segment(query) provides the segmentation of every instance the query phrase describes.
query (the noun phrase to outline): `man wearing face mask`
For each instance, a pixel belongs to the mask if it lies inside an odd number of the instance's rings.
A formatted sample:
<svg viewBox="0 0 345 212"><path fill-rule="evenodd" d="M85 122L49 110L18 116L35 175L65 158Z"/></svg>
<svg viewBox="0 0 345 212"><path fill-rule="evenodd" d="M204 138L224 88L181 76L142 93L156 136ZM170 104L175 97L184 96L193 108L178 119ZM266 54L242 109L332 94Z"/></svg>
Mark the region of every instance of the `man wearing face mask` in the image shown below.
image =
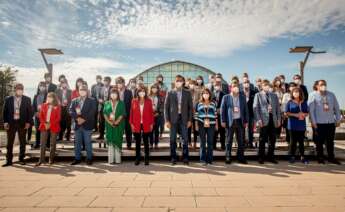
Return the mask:
<svg viewBox="0 0 345 212"><path fill-rule="evenodd" d="M227 133L226 152L226 163L229 164L231 163L231 155L233 139L234 134L236 134L236 138L238 145L237 154L238 162L244 164L248 164L244 156L244 146L243 133L246 126L248 122L248 108L246 102L245 96L240 92L239 84L232 84L232 89L230 94L224 96L221 105L221 125L225 128Z"/></svg>
<svg viewBox="0 0 345 212"><path fill-rule="evenodd" d="M23 95L24 86L21 84L17 84L15 87L15 95L7 97L5 100L3 112L4 128L7 132L7 145L6 162L2 167L10 166L12 165L13 153L13 147L16 133L18 132L18 134L20 145L19 161L21 165L25 165L24 158L25 158L26 138L26 134L27 130L30 126L32 118L32 110L31 101L29 97Z"/></svg>
<svg viewBox="0 0 345 212"><path fill-rule="evenodd" d="M223 82L222 74L221 73L217 73L215 77L215 83L220 83L222 86L222 92L223 90L224 94L228 94L229 92L229 88L228 84L224 83Z"/></svg>
<svg viewBox="0 0 345 212"><path fill-rule="evenodd" d="M341 118L339 106L336 96L331 92L327 90L327 84L325 80L319 80L317 86L317 91L312 95L308 102L309 108L310 117L312 126L317 133L316 136L316 148L317 152L318 162L324 164L323 145L324 143L327 148L328 160L330 163L339 164L341 163L335 158L334 151L334 140L336 127L339 127Z"/></svg>
<svg viewBox="0 0 345 212"><path fill-rule="evenodd" d="M102 80L102 76L101 75L97 75L96 78L96 84L93 84L91 88L91 97L93 97L97 102L97 108L98 106L98 102L100 95L101 90L103 86ZM96 123L95 121L95 131L98 131L97 121ZM96 113L95 116L95 120L98 120L98 113Z"/></svg>
<svg viewBox="0 0 345 212"><path fill-rule="evenodd" d="M56 86L53 82L52 84L52 77L50 73L45 73L44 77L47 89L48 94L50 92L55 92L57 89L57 84Z"/></svg>
<svg viewBox="0 0 345 212"><path fill-rule="evenodd" d="M39 127L40 123L39 118L39 113L41 109L42 104L46 101L47 92L45 82L43 81L39 83L36 95L34 96L33 101L32 107L33 111L35 128L36 128L36 139L35 143L32 147L32 148L37 149L40 147L40 134Z"/></svg>
<svg viewBox="0 0 345 212"><path fill-rule="evenodd" d="M161 106L162 105L164 105L165 100L168 89L168 88L164 82L164 78L162 74L159 74L156 78L156 83L158 86L159 94L161 103L160 101ZM162 138L164 130L165 122L163 114L164 113L163 111L161 116L160 116L158 121L160 126L159 125L160 137Z"/></svg>
<svg viewBox="0 0 345 212"><path fill-rule="evenodd" d="M133 99L132 92L128 89L126 88L125 84L125 80L124 78L120 76L115 79L116 85L118 89L119 93L119 96L120 100L124 102L126 113L127 115L123 118L125 121L125 130L127 146L128 149L131 149L132 141L132 134L131 127L129 123L129 116L131 107L132 97Z"/></svg>
<svg viewBox="0 0 345 212"><path fill-rule="evenodd" d="M255 118L256 124L260 127L259 148L258 156L259 158L259 163L263 164L265 160L265 144L268 143L267 161L271 162L275 164L278 163L274 158L274 154L276 139L276 128L280 127L281 123L281 112L279 102L277 95L269 91L270 89L270 82L267 80L263 80L261 84L262 86L262 90L256 94L254 100L253 107Z"/></svg>
<svg viewBox="0 0 345 212"><path fill-rule="evenodd" d="M193 105L191 93L183 88L184 84L184 77L178 74L175 78L175 89L169 91L166 98L164 107L165 115L165 119L167 127L170 128L170 140L171 160L173 165L175 165L177 160L176 149L176 140L178 128L179 128L183 139L183 158L184 164L189 164L188 136L188 129L192 124L192 113Z"/></svg>
<svg viewBox="0 0 345 212"><path fill-rule="evenodd" d="M255 88L254 84L250 83L249 77L248 73L244 72L246 73L243 73L242 78L242 83L240 85L240 91L242 92L244 89L244 83L248 82L249 84L249 89L251 90L255 90Z"/></svg>
<svg viewBox="0 0 345 212"><path fill-rule="evenodd" d="M209 80L207 84L206 85L206 86L211 92L215 92L214 91L215 77L215 76L216 75L212 74L210 75L209 76Z"/></svg>
<svg viewBox="0 0 345 212"><path fill-rule="evenodd" d="M308 101L308 93L307 88L306 86L302 84L301 76L297 74L293 76L293 80L294 82L297 86L297 87L301 88L302 91L304 96L304 101Z"/></svg>
<svg viewBox="0 0 345 212"><path fill-rule="evenodd" d="M253 105L255 94L257 93L254 87L254 85L250 84L249 80L245 80L247 81L243 81L242 85L243 87L243 93L245 96L248 109L248 115L249 115L247 131L248 133L248 140L247 147L252 148L254 147L253 143L254 137L253 126L254 128L254 116ZM245 138L245 134L243 134L244 139Z"/></svg>
<svg viewBox="0 0 345 212"><path fill-rule="evenodd" d="M97 112L97 109L95 100L87 96L88 91L87 86L80 86L79 92L80 96L72 101L71 105L69 109L69 113L75 122L75 161L70 165L76 165L81 163L81 147L84 140L87 154L87 158L86 163L91 166L92 162L92 142L91 137L94 126L95 118L94 114Z"/></svg>
<svg viewBox="0 0 345 212"><path fill-rule="evenodd" d="M136 79L130 79L129 84L129 89L132 93L132 94L133 99L136 95Z"/></svg>
<svg viewBox="0 0 345 212"><path fill-rule="evenodd" d="M220 108L222 100L225 95L225 94L222 90L222 86L221 82L216 82L214 86L214 89L213 100L216 104L217 112L218 130L217 128L214 135L214 149L216 149L217 144L217 140L219 134L219 141L221 145L221 150L225 150L225 128L221 126Z"/></svg>
<svg viewBox="0 0 345 212"><path fill-rule="evenodd" d="M70 140L71 128L71 117L68 112L71 103L72 97L71 99L72 94L72 90L68 88L68 84L67 79L62 79L60 83L60 87L56 90L57 97L61 106L61 116L60 125L61 129L59 133L58 140L58 141L62 141L64 136L65 131L66 132L65 137L68 142Z"/></svg>
<svg viewBox="0 0 345 212"><path fill-rule="evenodd" d="M101 143L104 138L105 125L105 121L103 111L103 107L105 102L109 100L109 97L111 88L110 83L111 83L111 79L109 76L105 76L107 77L104 77L104 86L101 88L98 99L98 110L99 116L98 117L99 124L98 128L99 132L99 137L96 139L100 140L99 143L99 148L101 148ZM106 148L106 144L104 141L104 148Z"/></svg>

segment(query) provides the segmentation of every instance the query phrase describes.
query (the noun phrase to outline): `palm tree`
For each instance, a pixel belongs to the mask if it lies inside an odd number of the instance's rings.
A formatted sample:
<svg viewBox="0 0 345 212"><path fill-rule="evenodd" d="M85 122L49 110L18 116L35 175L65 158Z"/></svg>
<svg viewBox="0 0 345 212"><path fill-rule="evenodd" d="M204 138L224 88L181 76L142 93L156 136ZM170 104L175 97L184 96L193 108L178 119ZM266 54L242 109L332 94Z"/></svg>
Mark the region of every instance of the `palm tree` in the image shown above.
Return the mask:
<svg viewBox="0 0 345 212"><path fill-rule="evenodd" d="M0 117L0 125L1 129L3 126L3 115L2 113L3 109L4 101L7 96L11 95L12 92L16 81L16 75L18 71L12 67L6 65L0 64L0 112L1 110Z"/></svg>

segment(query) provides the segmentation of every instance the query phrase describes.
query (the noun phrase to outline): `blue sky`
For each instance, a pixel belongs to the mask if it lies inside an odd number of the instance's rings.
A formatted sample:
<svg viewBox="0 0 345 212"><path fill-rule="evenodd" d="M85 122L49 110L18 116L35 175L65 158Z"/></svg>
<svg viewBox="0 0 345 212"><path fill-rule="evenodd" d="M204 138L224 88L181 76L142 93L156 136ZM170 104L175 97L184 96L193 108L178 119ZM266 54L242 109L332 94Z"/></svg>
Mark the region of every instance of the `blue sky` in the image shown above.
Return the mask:
<svg viewBox="0 0 345 212"><path fill-rule="evenodd" d="M109 75L113 78L122 75L127 79L153 65L174 60L183 60L204 66L214 71L223 73L226 80L245 71L249 73L253 82L256 76L271 79L282 72L290 80L293 74L298 73L298 62L304 58L304 54L289 54L288 49L297 45L314 45L316 50L326 50L328 54L312 55L306 67L306 84L310 90L314 80L327 79L329 89L335 92L342 107L345 108L345 95L343 81L345 77L345 0L282 1L253 1L235 0L231 1L211 0L171 0L161 1L131 0L121 1L99 0L56 0L38 1L2 0L0 4L0 63L14 66L19 70L18 80L24 83L31 97L38 81L43 79L45 68L37 48L57 48L63 50L64 56L47 57L49 61L54 63L54 78L63 73L67 76L72 86L77 77L82 76L92 85L96 74Z"/></svg>

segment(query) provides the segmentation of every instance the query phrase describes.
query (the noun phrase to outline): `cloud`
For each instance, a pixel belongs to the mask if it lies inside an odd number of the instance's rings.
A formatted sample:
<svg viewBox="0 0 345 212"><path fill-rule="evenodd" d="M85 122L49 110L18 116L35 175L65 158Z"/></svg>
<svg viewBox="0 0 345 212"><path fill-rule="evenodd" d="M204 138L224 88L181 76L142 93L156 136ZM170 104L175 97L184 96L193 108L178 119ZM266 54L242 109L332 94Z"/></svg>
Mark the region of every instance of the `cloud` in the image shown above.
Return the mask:
<svg viewBox="0 0 345 212"><path fill-rule="evenodd" d="M71 88L74 88L74 84L77 78L81 77L88 82L89 87L90 86L95 83L95 75L109 76L113 79L118 76L122 75L125 79L129 79L135 75L133 70L129 70L127 64L122 63L118 61L113 60L106 58L96 58L78 57L76 58L70 58L65 61L67 62L59 62L54 64L53 71L53 82L57 83L59 74L64 74L67 78L69 82ZM45 67L40 68L36 67L18 67L17 65L16 69L19 70L17 76L17 81L24 84L28 95L33 96L36 90L38 82L44 80L43 77L46 71Z"/></svg>
<svg viewBox="0 0 345 212"><path fill-rule="evenodd" d="M345 52L343 51L331 50L325 54L320 54L312 55L312 57L308 63L309 63L309 66L314 67L329 67L334 66L345 65Z"/></svg>
<svg viewBox="0 0 345 212"><path fill-rule="evenodd" d="M292 37L311 34L317 32L326 32L345 25L345 5L343 0L326 1L322 0L306 1L277 1L273 0L261 1L250 1L236 0L232 1L214 0L194 0L161 1L157 0L147 1L127 0L108 5L106 9L99 9L104 2L95 0L92 8L94 12L90 14L90 18L94 20L92 27L75 35L74 39L84 43L104 44L115 43L129 48L158 49L162 48L171 51L185 52L205 56L225 56L238 49L263 45L271 39L282 37Z"/></svg>

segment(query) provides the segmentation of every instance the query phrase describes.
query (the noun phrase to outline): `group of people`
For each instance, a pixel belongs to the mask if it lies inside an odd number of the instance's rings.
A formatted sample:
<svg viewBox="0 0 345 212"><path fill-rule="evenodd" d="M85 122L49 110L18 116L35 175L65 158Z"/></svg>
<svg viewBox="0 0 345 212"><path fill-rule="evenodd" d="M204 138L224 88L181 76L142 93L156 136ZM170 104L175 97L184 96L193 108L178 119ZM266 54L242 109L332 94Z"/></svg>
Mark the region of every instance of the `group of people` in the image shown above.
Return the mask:
<svg viewBox="0 0 345 212"><path fill-rule="evenodd" d="M334 156L334 140L336 127L340 125L341 118L339 106L336 96L328 89L325 79L316 81L312 92L308 93L307 88L302 83L300 75L294 75L293 82L286 83L284 75L276 76L273 81L257 78L255 84L250 82L248 74L244 73L241 80L236 76L232 77L230 84L226 83L221 73L209 76L208 83L204 83L203 77L199 76L195 79L186 79L180 75L176 75L172 90L167 87L161 74L156 77L156 82L146 88L143 78L131 79L127 87L123 77L117 77L112 85L111 77L96 76L96 83L90 88L82 78L77 79L73 91L70 87L67 78L60 74L58 86L52 83L52 76L48 73L44 75L45 81L39 82L37 92L31 104L31 99L23 94L24 86L16 83L14 95L6 98L3 111L4 127L7 132L7 150L5 166L12 166L14 138L18 131L20 146L19 163L24 164L27 131L33 126L36 128L36 141L32 148L40 148L41 154L37 166L45 162L45 149L50 148L49 163L53 165L57 141L70 140L72 128L74 132L74 149L75 157L72 166L82 162L82 151L86 150L86 163L91 166L93 158L92 133L98 132L99 148L108 148L108 163L113 164L121 163L122 144L125 137L128 150L132 148L132 138L134 137L136 154L135 165L139 165L142 160L141 151L142 142L144 147L144 164L149 165L150 149L157 148L165 126L169 128L171 164L176 164L178 160L176 152L178 147L177 138L181 137L182 158L184 164L189 164L189 148L196 148L196 142L200 141L200 162L204 165L213 163L213 152L219 141L221 150L225 151L225 162L229 165L232 161L231 153L235 135L237 146L237 159L239 163L248 164L244 152L245 148L253 148L258 145L254 141L254 129L259 130L258 153L258 162L262 165L265 161L277 163L274 154L276 141L284 130L289 147L290 163L295 163L297 143L300 161L305 164L309 162L304 153L304 143L307 124L306 121L309 117L313 131L313 139L316 145L318 163L325 163L323 152L323 144L327 147L327 160L332 163L341 164ZM266 143L268 148L266 154Z"/></svg>

